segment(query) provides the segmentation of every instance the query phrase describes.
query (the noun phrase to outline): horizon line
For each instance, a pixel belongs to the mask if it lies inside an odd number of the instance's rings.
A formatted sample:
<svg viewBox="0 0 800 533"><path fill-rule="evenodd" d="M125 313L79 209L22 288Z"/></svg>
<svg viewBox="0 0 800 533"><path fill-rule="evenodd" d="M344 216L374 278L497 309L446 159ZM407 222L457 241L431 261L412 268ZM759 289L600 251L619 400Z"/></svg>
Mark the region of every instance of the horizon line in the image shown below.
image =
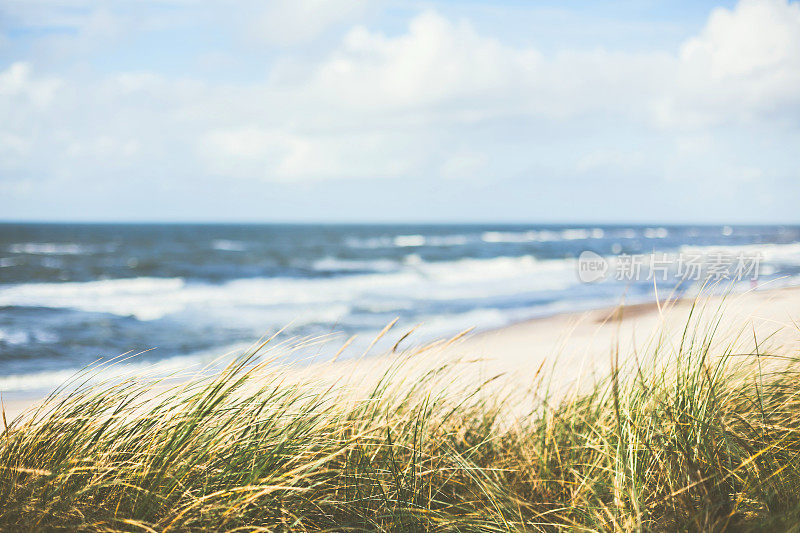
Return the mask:
<svg viewBox="0 0 800 533"><path fill-rule="evenodd" d="M800 221L769 221L755 222L707 221L585 221L556 221L512 220L508 221L496 220L459 220L453 221L431 220L406 220L388 221L348 220L238 220L231 221L217 220L82 220L56 219L52 220L32 219L0 219L0 225L26 224L53 225L207 225L233 226L254 225L287 225L308 226L335 225L414 226L449 226L494 225L565 226L642 226L787 226L800 226Z"/></svg>

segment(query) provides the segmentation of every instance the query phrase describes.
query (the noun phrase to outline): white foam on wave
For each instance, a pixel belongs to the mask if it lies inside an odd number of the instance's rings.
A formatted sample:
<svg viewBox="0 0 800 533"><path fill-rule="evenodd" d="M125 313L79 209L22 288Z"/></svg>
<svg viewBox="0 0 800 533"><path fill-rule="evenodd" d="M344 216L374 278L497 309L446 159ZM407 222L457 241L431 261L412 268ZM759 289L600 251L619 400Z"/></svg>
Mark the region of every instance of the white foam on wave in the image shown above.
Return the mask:
<svg viewBox="0 0 800 533"><path fill-rule="evenodd" d="M30 331L26 331L17 329L0 329L0 342L10 345L24 345L32 342L41 343L54 343L59 340L59 336L53 332L41 329L34 329Z"/></svg>
<svg viewBox="0 0 800 533"><path fill-rule="evenodd" d="M605 231L600 228L569 228L560 231L544 230L532 230L521 232L508 232L490 231L481 233L481 241L488 243L515 243L538 242L550 242L593 239L599 239L604 237Z"/></svg>
<svg viewBox="0 0 800 533"><path fill-rule="evenodd" d="M490 231L482 233L481 238L483 242L490 243L509 243L530 242L538 240L539 232L532 231L528 232L506 232Z"/></svg>
<svg viewBox="0 0 800 533"><path fill-rule="evenodd" d="M43 255L81 255L94 253L100 249L99 247L82 245L74 243L48 243L30 242L28 243L19 243L8 245L7 250L12 253ZM107 246L102 249L111 250Z"/></svg>
<svg viewBox="0 0 800 533"><path fill-rule="evenodd" d="M656 228L646 228L643 233L644 237L652 239L662 239L668 237L669 232L666 228L662 227Z"/></svg>
<svg viewBox="0 0 800 533"><path fill-rule="evenodd" d="M394 238L393 241L394 246L399 247L414 247L423 246L426 244L426 240L425 236L421 235L399 235Z"/></svg>
<svg viewBox="0 0 800 533"><path fill-rule="evenodd" d="M426 245L431 246L440 246L444 247L451 246L458 246L465 245L471 242L470 236L464 235L448 235L440 236L435 235L426 237Z"/></svg>
<svg viewBox="0 0 800 533"><path fill-rule="evenodd" d="M375 249L393 247L392 239L387 237L380 237L363 239L350 237L345 240L345 245L350 248L359 249Z"/></svg>
<svg viewBox="0 0 800 533"><path fill-rule="evenodd" d="M66 369L64 370L25 374L0 375L0 392L7 391L49 390L66 381L77 373L79 369Z"/></svg>
<svg viewBox="0 0 800 533"><path fill-rule="evenodd" d="M223 239L220 239L212 241L211 246L214 250L226 251L239 252L246 251L247 247L246 243L239 241L229 240Z"/></svg>
<svg viewBox="0 0 800 533"><path fill-rule="evenodd" d="M195 375L211 365L217 369L252 346L248 343L237 343L155 361L144 361L137 357L126 359L110 364L97 366L94 370L90 370L85 375L90 383L119 380L130 378L145 380ZM84 370L76 367L66 369L22 374L0 375L0 391L17 391L50 390L66 382Z"/></svg>
<svg viewBox="0 0 800 533"><path fill-rule="evenodd" d="M142 321L153 320L180 313L189 312L206 316L211 320L219 314L251 313L255 316L271 314L284 317L284 322L293 319L303 306L313 305L320 309L343 310L341 306L360 305L368 306L385 300L394 301L405 307L411 302L503 296L527 291L558 290L575 284L574 259L538 261L531 256L484 259L465 259L443 262L408 261L384 273L375 272L332 278L249 278L233 280L222 284L188 283L180 278L147 278L117 279L86 282L20 284L0 288L0 306L16 306L64 308L134 317ZM328 316L336 313L323 311Z"/></svg>
<svg viewBox="0 0 800 533"><path fill-rule="evenodd" d="M153 320L182 309L182 304L178 301L185 282L180 278L143 278L101 280L85 282L47 283L34 283L13 285L0 288L0 306L19 306L61 308L71 308L91 312L102 312L125 316L134 316L140 320Z"/></svg>
<svg viewBox="0 0 800 533"><path fill-rule="evenodd" d="M297 317L302 324L321 323L346 317L350 309L416 309L421 302L484 300L490 305L492 299L536 292L557 292L577 286L575 259L538 260L532 256L503 256L486 259L464 258L452 261L426 262L417 255L409 254L402 262L386 260L360 261L326 258L315 263L314 267L321 270L367 270L367 272L331 278L248 278L233 280L221 284L189 283L180 278L140 278L61 283L32 283L0 287L0 306L18 306L64 308L134 317L144 321L185 313L211 321L218 317L229 317L234 323L245 320L260 329L273 324L283 324ZM762 256L761 274L769 274L768 263L800 265L800 243L719 247L683 247L680 251L710 251L724 248L727 252L758 253Z"/></svg>
<svg viewBox="0 0 800 533"><path fill-rule="evenodd" d="M210 328L223 324L235 325L237 329L250 329L253 336L258 336L271 329L279 329L285 327L292 329L315 324L329 326L338 324L350 314L352 308L349 304L341 302L329 302L310 305L281 304L275 305L261 305L245 304L232 300L220 304L211 309L195 304L188 304L181 316L189 320L192 324L201 326L207 323Z"/></svg>
<svg viewBox="0 0 800 533"><path fill-rule="evenodd" d="M476 235L461 234L443 235L418 235L400 235L393 237L383 236L363 239L355 238L349 238L344 242L349 248L360 249L398 248L428 246L435 247L439 247L462 246L478 240Z"/></svg>
<svg viewBox="0 0 800 533"><path fill-rule="evenodd" d="M13 345L17 345L26 344L30 338L26 332L17 330L6 330L0 329L0 342L7 344Z"/></svg>
<svg viewBox="0 0 800 533"><path fill-rule="evenodd" d="M686 245L680 247L680 251L685 253L710 254L717 252L736 255L743 254L750 256L755 255L759 255L762 263L776 263L792 265L800 265L800 243L768 243L766 244L728 245L692 246Z"/></svg>
<svg viewBox="0 0 800 533"><path fill-rule="evenodd" d="M365 271L388 272L397 270L400 266L398 262L388 259L366 260L357 260L341 259L329 256L315 261L312 264L313 269L319 271Z"/></svg>
<svg viewBox="0 0 800 533"><path fill-rule="evenodd" d="M604 237L605 231L599 228L593 228L591 229L569 229L563 230L560 234L561 238L565 240L574 240L599 239Z"/></svg>

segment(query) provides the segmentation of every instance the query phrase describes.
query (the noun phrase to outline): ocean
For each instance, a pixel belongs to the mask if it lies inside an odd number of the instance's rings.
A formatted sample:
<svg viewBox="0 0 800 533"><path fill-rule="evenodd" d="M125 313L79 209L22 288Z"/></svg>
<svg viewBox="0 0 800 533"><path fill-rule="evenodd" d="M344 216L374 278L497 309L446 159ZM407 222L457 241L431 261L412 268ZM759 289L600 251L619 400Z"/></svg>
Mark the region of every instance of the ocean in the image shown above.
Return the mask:
<svg viewBox="0 0 800 533"><path fill-rule="evenodd" d="M735 289L800 284L800 226L467 225L227 225L169 224L40 224L0 223L0 390L5 394L50 390L84 366L125 354L139 354L112 368L169 372L206 365L220 355L239 352L260 338L284 328L281 340L332 337L328 346L310 347L302 355L326 356L352 334L358 337L348 354L359 353L385 325L397 317L398 323L385 342L395 342L403 332L419 325L407 343L422 342L470 328L488 329L539 316L616 304L620 301L641 302L698 285L675 279L654 280L645 273L635 276L609 276L601 282L585 283L578 274L581 254L588 250L603 258L654 254L717 253L759 255L759 279L740 279Z"/></svg>

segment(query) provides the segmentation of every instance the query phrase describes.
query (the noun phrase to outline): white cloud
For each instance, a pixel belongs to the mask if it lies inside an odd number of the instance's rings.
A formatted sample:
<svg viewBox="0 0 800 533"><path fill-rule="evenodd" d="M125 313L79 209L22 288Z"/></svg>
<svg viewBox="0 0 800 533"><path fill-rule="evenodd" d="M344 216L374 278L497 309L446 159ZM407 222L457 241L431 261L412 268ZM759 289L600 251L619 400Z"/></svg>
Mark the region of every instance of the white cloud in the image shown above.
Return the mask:
<svg viewBox="0 0 800 533"><path fill-rule="evenodd" d="M106 136L100 136L93 138L73 141L66 146L65 153L68 157L76 159L84 159L104 161L111 158L118 158L120 157L129 158L137 154L140 147L138 141L134 140L121 140Z"/></svg>
<svg viewBox="0 0 800 533"><path fill-rule="evenodd" d="M715 138L717 125L746 120L772 127L775 115L798 113L800 93L800 6L780 0L743 0L734 10L714 10L703 30L677 50L639 53L593 49L562 50L546 53L479 32L468 20L452 20L430 10L417 14L399 34L353 26L329 52L297 56L291 77L278 74L247 82L189 79L142 71L117 73L93 78L58 78L37 73L28 62L13 63L0 73L0 111L9 118L0 128L4 164L30 175L100 175L122 167L144 174L153 168L174 176L203 175L285 181L356 178L429 177L505 178L543 167L560 176L632 174L674 157L688 163L675 165L676 173L688 174L686 165L697 165L703 155L681 147L680 139ZM285 45L311 41L328 27L344 24L363 9L363 1L346 0L333 4L310 0L270 3L271 17L251 21L268 41ZM715 156L732 158L727 168L762 168L735 161L734 151L716 147ZM648 140L632 146L624 145L638 139ZM98 29L118 26L98 23Z"/></svg>
<svg viewBox="0 0 800 533"><path fill-rule="evenodd" d="M210 171L227 176L265 178L276 175L276 169L293 151L302 150L303 140L280 131L271 131L255 127L245 127L236 129L220 129L209 132L200 140L200 154L207 164Z"/></svg>
<svg viewBox="0 0 800 533"><path fill-rule="evenodd" d="M410 21L406 32L390 37L359 25L348 32L339 46L322 63L309 65L305 76L298 76L296 68L292 70L294 89L308 101L320 102L360 117L378 112L382 121L407 123L411 118L422 121L474 123L506 116L528 116L560 121L589 114L611 114L639 121L652 122L652 110L664 87L669 84L677 61L665 53L636 53L589 50L563 51L548 58L534 48L508 46L496 37L482 35L466 20L454 22L433 11L424 11Z"/></svg>
<svg viewBox="0 0 800 533"><path fill-rule="evenodd" d="M680 51L676 83L665 96L660 112L660 118L665 124L682 126L757 120L761 118L778 118L782 114L796 115L800 110L800 4L783 0L743 0L732 10L719 8L713 11L706 26L698 36L687 40Z"/></svg>
<svg viewBox="0 0 800 533"><path fill-rule="evenodd" d="M640 171L646 167L647 163L645 155L641 152L616 148L618 149L599 149L593 150L588 153L579 156L576 162L576 170L581 173L588 174L600 171L606 171L618 172L621 170L627 172Z"/></svg>
<svg viewBox="0 0 800 533"><path fill-rule="evenodd" d="M447 157L441 166L440 172L443 177L451 179L462 179L467 178L474 179L483 177L489 162L489 158L486 153L478 152L474 151L456 151Z"/></svg>
<svg viewBox="0 0 800 533"><path fill-rule="evenodd" d="M340 48L316 70L312 82L320 97L328 99L334 98L349 105L375 107L420 107L448 101L495 97L516 92L516 87L529 85L534 78L541 59L537 51L504 46L499 40L478 34L468 22L452 23L435 12L427 11L411 19L407 33L391 38L359 26L353 29L346 35Z"/></svg>
<svg viewBox="0 0 800 533"><path fill-rule="evenodd" d="M234 130L215 130L205 135L200 144L200 154L212 172L225 176L285 181L354 178L368 178L395 177L413 170L414 157L407 154L404 139L380 134L366 134L360 133L342 136L302 136L295 134L288 134L280 130L269 130L256 127L248 127Z"/></svg>
<svg viewBox="0 0 800 533"><path fill-rule="evenodd" d="M688 40L681 49L681 58L685 63L697 66L698 70L705 72L709 80L733 80L767 76L771 78L778 72L788 69L795 70L800 62L800 5L778 0L744 0L732 11L722 8L713 11L706 26L699 36Z"/></svg>
<svg viewBox="0 0 800 533"><path fill-rule="evenodd" d="M247 38L252 41L287 46L302 44L314 39L330 28L358 16L367 8L368 2L364 0L271 0L263 4L250 5L250 7L263 7L256 16L250 16L244 25Z"/></svg>
<svg viewBox="0 0 800 533"><path fill-rule="evenodd" d="M32 75L32 68L29 62L14 62L4 71L0 72L0 97L10 106L12 101L16 100L16 105L32 104L35 109L44 109L51 103L56 92L62 84L61 80L51 77L34 79Z"/></svg>

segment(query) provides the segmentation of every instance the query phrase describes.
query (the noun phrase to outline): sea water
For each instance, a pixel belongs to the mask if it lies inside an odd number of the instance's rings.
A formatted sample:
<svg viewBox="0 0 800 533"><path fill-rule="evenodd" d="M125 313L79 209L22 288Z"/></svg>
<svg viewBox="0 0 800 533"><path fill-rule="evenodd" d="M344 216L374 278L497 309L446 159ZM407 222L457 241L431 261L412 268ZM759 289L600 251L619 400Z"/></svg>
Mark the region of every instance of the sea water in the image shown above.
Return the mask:
<svg viewBox="0 0 800 533"><path fill-rule="evenodd" d="M647 276L584 284L576 274L577 258L587 249L603 257L697 250L757 253L760 258L758 286L800 284L800 226L470 225L354 225L26 224L0 223L0 392L49 390L86 365L124 354L139 354L114 367L171 372L201 366L226 353L239 353L263 336L285 328L279 339L329 339L327 344L313 344L285 358L327 357L350 335L358 335L348 354L356 353L392 320L399 321L384 343L394 343L405 331L418 326L406 343L422 342L469 328L487 329L538 316L616 304L624 297L627 302L648 301L681 287L674 280L657 282Z"/></svg>

